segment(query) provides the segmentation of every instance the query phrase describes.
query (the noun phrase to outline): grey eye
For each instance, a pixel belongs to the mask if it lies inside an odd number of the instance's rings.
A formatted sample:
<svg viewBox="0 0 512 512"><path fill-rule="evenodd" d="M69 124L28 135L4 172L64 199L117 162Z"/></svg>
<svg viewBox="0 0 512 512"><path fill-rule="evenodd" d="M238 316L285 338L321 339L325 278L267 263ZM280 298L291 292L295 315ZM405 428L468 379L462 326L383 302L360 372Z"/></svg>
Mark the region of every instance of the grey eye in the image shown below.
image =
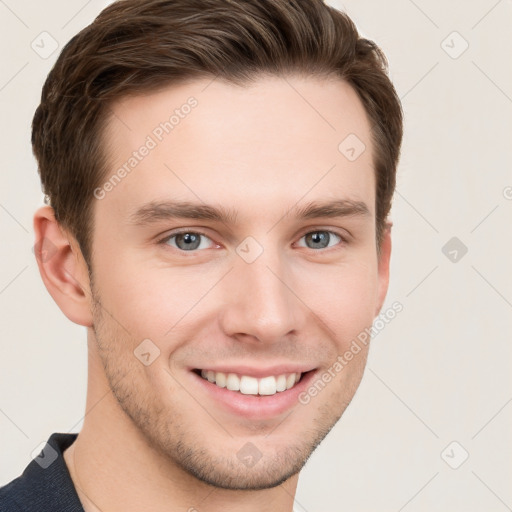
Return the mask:
<svg viewBox="0 0 512 512"><path fill-rule="evenodd" d="M165 243L183 251L193 251L197 249L204 249L209 247L209 243L203 243L203 239L210 240L207 236L200 233L192 232L182 232L184 233L179 233L169 236L165 242Z"/></svg>
<svg viewBox="0 0 512 512"><path fill-rule="evenodd" d="M300 239L304 239L306 245L300 245L313 249L323 249L336 244L342 240L340 236L330 231L314 231L307 234ZM333 241L336 243L331 243Z"/></svg>

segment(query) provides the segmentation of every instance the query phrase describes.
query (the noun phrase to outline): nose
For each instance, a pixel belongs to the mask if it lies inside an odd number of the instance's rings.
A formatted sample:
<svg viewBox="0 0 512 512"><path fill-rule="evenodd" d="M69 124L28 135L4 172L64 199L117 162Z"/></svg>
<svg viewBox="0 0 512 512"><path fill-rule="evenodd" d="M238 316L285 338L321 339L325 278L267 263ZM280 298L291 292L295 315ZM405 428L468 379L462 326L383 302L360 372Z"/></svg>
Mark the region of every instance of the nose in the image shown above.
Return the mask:
<svg viewBox="0 0 512 512"><path fill-rule="evenodd" d="M236 338L241 341L257 343L276 343L301 331L303 323L307 317L308 309L295 293L293 273L283 260L277 256L270 256L268 249L254 262L248 263L240 258L235 262L235 268L228 274L224 289L223 306L220 316L221 326L226 335Z"/></svg>

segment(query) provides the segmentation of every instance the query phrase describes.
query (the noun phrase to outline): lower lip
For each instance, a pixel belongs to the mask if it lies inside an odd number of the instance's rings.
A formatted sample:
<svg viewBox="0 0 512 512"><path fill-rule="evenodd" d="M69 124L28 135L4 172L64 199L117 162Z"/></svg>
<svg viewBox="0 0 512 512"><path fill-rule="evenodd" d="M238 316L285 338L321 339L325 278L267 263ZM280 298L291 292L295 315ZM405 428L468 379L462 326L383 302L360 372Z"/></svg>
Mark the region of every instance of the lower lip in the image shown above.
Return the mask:
<svg viewBox="0 0 512 512"><path fill-rule="evenodd" d="M231 391L225 388L221 388L196 374L194 371L189 372L204 392L229 412L252 420L263 419L270 419L284 413L292 408L299 403L298 397L308 386L310 382L314 377L316 371L310 371L302 375L301 380L290 389L282 392L277 392L273 395L246 395L235 391Z"/></svg>

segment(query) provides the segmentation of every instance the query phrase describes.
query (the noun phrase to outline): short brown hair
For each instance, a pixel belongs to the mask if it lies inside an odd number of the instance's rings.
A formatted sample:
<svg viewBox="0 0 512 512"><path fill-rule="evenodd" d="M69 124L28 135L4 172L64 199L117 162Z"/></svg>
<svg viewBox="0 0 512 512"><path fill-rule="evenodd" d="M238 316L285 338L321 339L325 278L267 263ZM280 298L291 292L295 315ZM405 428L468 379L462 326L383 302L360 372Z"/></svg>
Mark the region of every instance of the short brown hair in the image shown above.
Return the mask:
<svg viewBox="0 0 512 512"><path fill-rule="evenodd" d="M195 78L219 77L231 83L242 85L262 74L283 75L287 73L342 78L352 86L362 101L371 124L374 149L373 155L376 177L376 235L379 246L391 205L402 138L402 112L399 99L387 73L387 60L375 43L359 36L355 26L347 15L317 0L119 0L103 10L95 20L67 43L49 74L42 90L41 102L34 115L32 127L32 142L44 191L54 210L57 221L75 237L90 269L93 224L92 220L93 192L104 180L108 172L106 151L102 144L102 133L113 102L124 96L153 90Z"/></svg>

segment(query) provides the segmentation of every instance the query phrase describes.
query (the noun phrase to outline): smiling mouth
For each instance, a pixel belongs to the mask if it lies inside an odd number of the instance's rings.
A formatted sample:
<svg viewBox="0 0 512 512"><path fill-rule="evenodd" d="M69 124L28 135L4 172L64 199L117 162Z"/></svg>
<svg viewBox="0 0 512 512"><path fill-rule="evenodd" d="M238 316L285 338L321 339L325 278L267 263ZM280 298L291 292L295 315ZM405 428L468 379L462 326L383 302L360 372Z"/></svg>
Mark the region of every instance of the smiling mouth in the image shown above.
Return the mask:
<svg viewBox="0 0 512 512"><path fill-rule="evenodd" d="M259 395L265 396L274 395L291 389L301 380L302 376L310 372L302 373L286 373L278 375L271 375L260 378L232 373L217 372L212 370L197 369L193 371L201 377L220 388L225 388L231 391L247 395Z"/></svg>

